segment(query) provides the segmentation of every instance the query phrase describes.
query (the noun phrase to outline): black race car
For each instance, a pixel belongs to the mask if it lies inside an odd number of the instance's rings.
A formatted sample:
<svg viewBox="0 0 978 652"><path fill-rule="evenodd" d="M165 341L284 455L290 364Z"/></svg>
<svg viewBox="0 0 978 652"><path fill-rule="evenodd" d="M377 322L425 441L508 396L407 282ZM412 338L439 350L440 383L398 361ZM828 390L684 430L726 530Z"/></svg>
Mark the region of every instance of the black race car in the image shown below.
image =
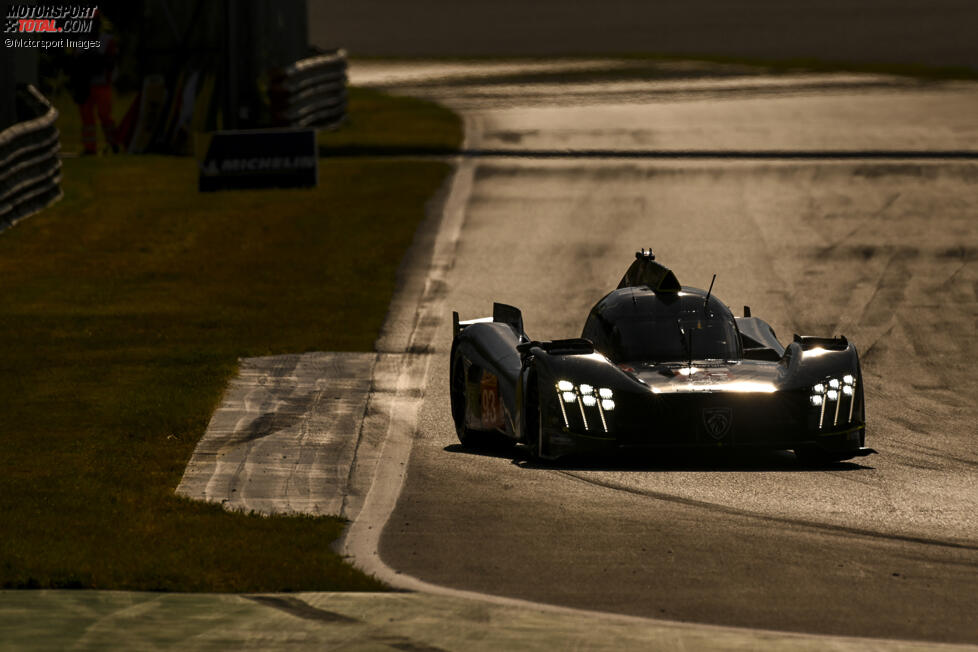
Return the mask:
<svg viewBox="0 0 978 652"><path fill-rule="evenodd" d="M751 316L749 306L739 318L710 291L681 286L673 272L657 262L651 250L641 250L617 287L591 308L580 339L537 341L527 337L519 309L496 302L492 317L463 321L453 312L454 336L450 359L451 411L461 444L474 447L522 443L541 459L613 449L676 447L749 447L793 450L802 461L818 463L843 460L876 452L865 447L865 408L860 364L856 348L843 337L797 336L784 348L767 322Z"/></svg>

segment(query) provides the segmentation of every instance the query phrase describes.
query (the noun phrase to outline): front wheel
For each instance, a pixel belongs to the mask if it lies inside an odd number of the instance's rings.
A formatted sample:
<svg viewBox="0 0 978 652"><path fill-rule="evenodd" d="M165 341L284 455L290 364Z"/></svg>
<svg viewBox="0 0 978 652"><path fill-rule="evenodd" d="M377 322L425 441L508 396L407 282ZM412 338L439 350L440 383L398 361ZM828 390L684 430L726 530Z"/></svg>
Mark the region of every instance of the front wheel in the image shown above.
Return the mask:
<svg viewBox="0 0 978 652"><path fill-rule="evenodd" d="M451 379L450 394L452 414L457 436L463 447L474 449L481 449L504 450L512 448L514 442L509 438L499 433L473 429L466 426L466 417L468 410L469 400L465 366L460 354L453 363Z"/></svg>

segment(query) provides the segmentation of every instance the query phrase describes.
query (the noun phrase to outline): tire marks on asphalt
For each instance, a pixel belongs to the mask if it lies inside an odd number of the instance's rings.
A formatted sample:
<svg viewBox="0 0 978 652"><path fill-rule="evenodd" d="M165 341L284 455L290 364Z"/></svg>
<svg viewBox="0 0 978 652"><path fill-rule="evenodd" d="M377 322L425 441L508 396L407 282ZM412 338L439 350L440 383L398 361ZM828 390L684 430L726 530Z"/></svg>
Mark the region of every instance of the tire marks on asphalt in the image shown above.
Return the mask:
<svg viewBox="0 0 978 652"><path fill-rule="evenodd" d="M896 534L805 519L776 516L726 505L684 497L669 493L644 489L606 479L584 476L570 471L554 471L561 475L588 484L649 498L706 510L716 513L781 524L789 526L806 528L852 536L858 536L873 539L910 543L978 552L978 544L969 542L948 540L918 536ZM972 559L960 561L963 566L973 571L978 570L978 555Z"/></svg>

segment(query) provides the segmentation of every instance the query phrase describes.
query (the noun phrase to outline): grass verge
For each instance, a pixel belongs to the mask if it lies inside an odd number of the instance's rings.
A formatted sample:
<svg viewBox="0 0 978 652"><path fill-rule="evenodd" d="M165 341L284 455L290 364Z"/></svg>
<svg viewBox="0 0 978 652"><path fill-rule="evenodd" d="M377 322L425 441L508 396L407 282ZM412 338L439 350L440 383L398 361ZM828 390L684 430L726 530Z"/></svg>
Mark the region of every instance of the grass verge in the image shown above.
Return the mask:
<svg viewBox="0 0 978 652"><path fill-rule="evenodd" d="M345 564L329 547L345 525L338 517L267 517L224 512L220 507L175 497L173 491L240 357L317 350L371 350L394 289L396 269L431 198L450 170L443 162L322 159L318 189L197 193L195 161L186 158L116 156L64 160L64 200L0 235L0 341L6 343L0 361L0 394L6 398L0 445L0 588L80 588L201 591L377 590L383 585ZM389 115L410 132L416 122L460 143L457 117L442 108L403 104L374 95L378 113ZM375 132L368 119L356 117L362 139Z"/></svg>
<svg viewBox="0 0 978 652"><path fill-rule="evenodd" d="M327 157L373 154L445 154L458 150L462 141L462 120L456 115L434 103L410 97L390 96L371 88L350 88L348 100L348 119L339 130L319 132L320 155Z"/></svg>

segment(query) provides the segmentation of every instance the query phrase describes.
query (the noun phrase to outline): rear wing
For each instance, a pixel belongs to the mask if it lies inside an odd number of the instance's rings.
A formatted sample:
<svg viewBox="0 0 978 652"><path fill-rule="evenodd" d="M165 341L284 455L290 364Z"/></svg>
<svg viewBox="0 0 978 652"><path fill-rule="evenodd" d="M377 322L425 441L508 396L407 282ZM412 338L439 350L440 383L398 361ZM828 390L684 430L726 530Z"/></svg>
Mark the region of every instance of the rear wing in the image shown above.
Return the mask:
<svg viewBox="0 0 978 652"><path fill-rule="evenodd" d="M478 323L501 323L506 324L512 327L518 336L525 340L529 339L524 331L523 320L521 312L518 308L506 304L498 303L493 303L493 316L474 319L470 320L460 321L458 312L453 310L453 337L458 337L459 334L469 326Z"/></svg>

